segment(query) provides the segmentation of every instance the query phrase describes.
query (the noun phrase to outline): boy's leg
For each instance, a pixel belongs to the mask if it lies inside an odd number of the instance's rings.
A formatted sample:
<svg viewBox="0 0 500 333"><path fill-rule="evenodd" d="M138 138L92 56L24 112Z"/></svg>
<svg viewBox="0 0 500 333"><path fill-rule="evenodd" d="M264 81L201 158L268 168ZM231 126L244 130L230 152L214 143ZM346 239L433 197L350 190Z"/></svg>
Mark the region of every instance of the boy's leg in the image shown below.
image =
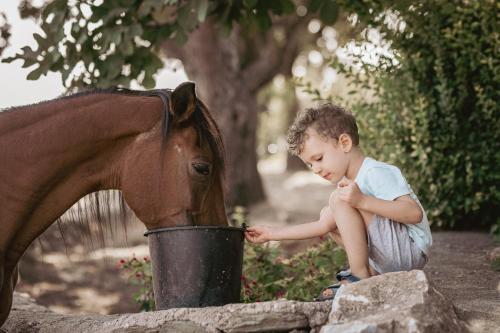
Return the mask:
<svg viewBox="0 0 500 333"><path fill-rule="evenodd" d="M341 236L337 227L337 229L331 231L330 234L331 236L334 240L336 244L345 249L343 241Z"/></svg>
<svg viewBox="0 0 500 333"><path fill-rule="evenodd" d="M359 211L351 206L346 202L339 199L334 195L330 201L330 207L333 213L336 223L339 232L347 255L352 274L360 278L367 278L371 276L368 261L368 249L366 225L363 217Z"/></svg>
<svg viewBox="0 0 500 333"><path fill-rule="evenodd" d="M333 213L329 205L325 207L323 207L320 213L320 221L322 221L329 225L330 229L330 234L331 236L337 244L343 248L344 247L342 239L337 227Z"/></svg>
<svg viewBox="0 0 500 333"><path fill-rule="evenodd" d="M337 227L336 222L331 209L329 206L323 208L319 217L328 219L328 224L334 228L330 232L330 236L334 239L335 243L344 249L345 249L343 240L341 235ZM362 217L366 227L367 228L372 221L375 214L361 210L358 210ZM374 276L379 274L370 266L369 267L370 275ZM331 199L333 201L333 193Z"/></svg>

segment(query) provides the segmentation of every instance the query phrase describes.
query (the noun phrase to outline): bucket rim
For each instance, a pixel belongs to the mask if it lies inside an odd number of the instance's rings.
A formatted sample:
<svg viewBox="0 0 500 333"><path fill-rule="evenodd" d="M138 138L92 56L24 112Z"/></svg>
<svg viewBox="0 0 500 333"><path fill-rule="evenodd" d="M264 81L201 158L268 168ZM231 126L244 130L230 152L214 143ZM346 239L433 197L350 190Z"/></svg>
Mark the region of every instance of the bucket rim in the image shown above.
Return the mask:
<svg viewBox="0 0 500 333"><path fill-rule="evenodd" d="M147 229L144 233L145 238L151 234L173 231L186 230L195 230L214 229L231 230L236 231L240 231L244 232L246 228L246 226L239 227L229 226L200 226L194 225L196 226L186 226L166 227L148 230Z"/></svg>

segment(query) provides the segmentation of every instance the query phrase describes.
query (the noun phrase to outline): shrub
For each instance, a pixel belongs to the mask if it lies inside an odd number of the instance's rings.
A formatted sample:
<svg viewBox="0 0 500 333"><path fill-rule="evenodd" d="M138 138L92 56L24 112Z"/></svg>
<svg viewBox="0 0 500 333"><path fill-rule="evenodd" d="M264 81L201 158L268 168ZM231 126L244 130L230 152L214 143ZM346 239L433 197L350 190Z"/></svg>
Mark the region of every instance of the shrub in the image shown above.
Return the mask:
<svg viewBox="0 0 500 333"><path fill-rule="evenodd" d="M320 290L334 281L334 274L346 263L346 256L344 251L335 245L334 241L328 237L317 245L312 246L288 259L281 256L279 248L272 246L268 243L264 245L247 244L244 259L242 298L244 302L268 301L282 298L305 301L310 301L319 294Z"/></svg>
<svg viewBox="0 0 500 333"><path fill-rule="evenodd" d="M391 45L396 60L381 56L378 65L363 64L364 51L354 55L357 69L334 62L334 67L351 78L354 92L369 86L375 94L375 101L371 102L349 99L350 106L358 120L362 145L367 155L400 166L423 204L433 225L447 228L492 226L500 223L498 216L500 197L498 186L500 182L500 128L499 105L500 59L497 54L500 47L497 19L498 3L494 1L425 1L411 2L393 2L389 9L381 7L379 12L358 13L359 22L377 29ZM368 33L364 42L370 38Z"/></svg>
<svg viewBox="0 0 500 333"><path fill-rule="evenodd" d="M309 248L305 251L297 254L287 260L281 255L280 248L268 245L254 245L247 243L245 248L243 268L241 300L246 303L272 300L283 298L298 300L311 300L318 295L321 289L327 285L331 284L334 278L334 273L346 263L346 256L344 251L335 245L334 241L328 237L318 244ZM130 259L120 259L120 266L132 284L141 286L139 292L133 296L135 301L139 304L140 311L154 311L154 299L152 286L151 263L149 259L140 260L134 257Z"/></svg>
<svg viewBox="0 0 500 333"><path fill-rule="evenodd" d="M132 285L139 286L139 291L133 295L134 300L139 304L139 311L153 311L155 307L152 280L151 261L147 256L142 259L138 259L134 256L129 259L121 259L118 265L119 267Z"/></svg>

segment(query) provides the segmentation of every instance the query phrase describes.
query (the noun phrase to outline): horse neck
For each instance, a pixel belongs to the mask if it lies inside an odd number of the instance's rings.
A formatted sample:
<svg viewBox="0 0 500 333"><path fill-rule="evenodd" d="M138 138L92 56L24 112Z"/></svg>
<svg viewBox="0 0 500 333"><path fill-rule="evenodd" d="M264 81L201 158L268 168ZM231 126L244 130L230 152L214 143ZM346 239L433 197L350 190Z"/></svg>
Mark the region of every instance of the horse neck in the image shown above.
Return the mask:
<svg viewBox="0 0 500 333"><path fill-rule="evenodd" d="M120 157L128 146L141 134L150 130L160 123L162 106L161 100L157 98L111 94L98 94L58 100L28 107L28 110L8 111L4 114L0 114L0 151L2 155L2 167L0 171L0 220L2 231L0 238L0 254L7 250L22 253L29 243L79 199L89 193L102 189L119 188Z"/></svg>

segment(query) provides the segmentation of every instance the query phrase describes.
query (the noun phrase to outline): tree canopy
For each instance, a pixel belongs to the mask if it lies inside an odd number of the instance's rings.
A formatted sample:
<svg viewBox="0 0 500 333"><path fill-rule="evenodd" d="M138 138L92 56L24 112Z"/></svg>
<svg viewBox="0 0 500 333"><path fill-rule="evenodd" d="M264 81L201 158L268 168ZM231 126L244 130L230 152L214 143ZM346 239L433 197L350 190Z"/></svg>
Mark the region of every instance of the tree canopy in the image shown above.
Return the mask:
<svg viewBox="0 0 500 333"><path fill-rule="evenodd" d="M20 59L24 62L23 67L36 66L28 75L28 79L35 80L50 71L62 73L63 84L67 87L129 85L131 80L135 79L146 88L153 88L154 82L153 75L164 66L160 56L163 41L172 40L179 44L185 43L190 33L208 19L216 21L221 33L228 35L235 23L251 32L257 34L270 28L273 24L272 17L292 14L296 9L296 4L290 0L267 1L263 0L225 1L196 0L190 1L166 0L88 0L84 1L52 0L41 8L40 23L43 34L33 34L38 46L35 50L26 45L16 56L4 59L5 63ZM308 2L308 9L312 12L320 12L320 17L327 23L333 23L337 19L339 8L335 1L313 0ZM38 12L25 0L23 9L25 16L38 16Z"/></svg>

